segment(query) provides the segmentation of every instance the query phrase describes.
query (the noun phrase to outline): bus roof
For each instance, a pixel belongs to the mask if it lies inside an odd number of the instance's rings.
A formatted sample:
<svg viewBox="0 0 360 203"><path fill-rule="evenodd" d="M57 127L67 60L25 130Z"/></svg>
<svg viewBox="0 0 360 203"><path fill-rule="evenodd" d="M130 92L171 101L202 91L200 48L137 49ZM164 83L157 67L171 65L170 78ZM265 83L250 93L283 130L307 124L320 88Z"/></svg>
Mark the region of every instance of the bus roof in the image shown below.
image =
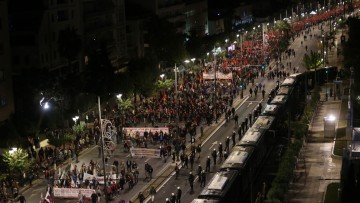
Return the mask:
<svg viewBox="0 0 360 203"><path fill-rule="evenodd" d="M287 95L276 95L271 102L271 104L285 104L287 100Z"/></svg>
<svg viewBox="0 0 360 203"><path fill-rule="evenodd" d="M240 170L246 165L246 162L249 158L253 152L254 148L255 147L247 146L235 146L232 151L229 155L228 157L223 163L221 167L221 170L233 169Z"/></svg>
<svg viewBox="0 0 360 203"><path fill-rule="evenodd" d="M272 124L275 119L275 117L271 116L259 116L256 120L252 127L255 128L261 129L265 129L266 130L270 128Z"/></svg>
<svg viewBox="0 0 360 203"><path fill-rule="evenodd" d="M278 95L288 95L292 92L293 88L294 87L288 86L281 86L279 90L278 91Z"/></svg>
<svg viewBox="0 0 360 203"><path fill-rule="evenodd" d="M281 106L274 104L267 104L265 108L264 109L263 114L266 115L276 115L279 110Z"/></svg>
<svg viewBox="0 0 360 203"><path fill-rule="evenodd" d="M231 187L236 180L238 176L238 172L233 170L229 171L220 171L216 173L207 186L202 191L199 196L199 199L203 198L207 198L218 199L220 200L226 196Z"/></svg>
<svg viewBox="0 0 360 203"><path fill-rule="evenodd" d="M291 86L295 84L295 78L289 78L289 77L285 79L281 85L282 86Z"/></svg>
<svg viewBox="0 0 360 203"><path fill-rule="evenodd" d="M243 145L248 145L246 144L256 145L259 141L261 138L263 134L263 131L261 131L258 129L254 128L250 128L244 135L241 139L240 143L238 144Z"/></svg>

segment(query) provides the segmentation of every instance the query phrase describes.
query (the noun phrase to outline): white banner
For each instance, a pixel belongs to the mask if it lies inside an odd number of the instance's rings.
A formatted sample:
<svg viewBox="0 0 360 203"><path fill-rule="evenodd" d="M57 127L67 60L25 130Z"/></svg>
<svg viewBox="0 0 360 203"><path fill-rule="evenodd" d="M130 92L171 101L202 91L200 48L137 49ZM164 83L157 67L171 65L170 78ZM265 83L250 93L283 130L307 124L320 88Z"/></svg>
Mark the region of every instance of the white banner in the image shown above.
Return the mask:
<svg viewBox="0 0 360 203"><path fill-rule="evenodd" d="M104 184L104 176L96 176L86 173L84 173L84 177L83 177L85 181L87 179L91 181L93 178L94 176L95 178L98 182L100 184ZM111 174L113 175L107 175L108 180L107 178L108 181L110 177L112 180L116 180L117 179L116 174Z"/></svg>
<svg viewBox="0 0 360 203"><path fill-rule="evenodd" d="M227 74L217 71L216 74L216 79L223 80L229 80L233 79L232 72L227 73ZM206 80L211 80L215 79L215 74L213 73L203 73L203 79Z"/></svg>
<svg viewBox="0 0 360 203"><path fill-rule="evenodd" d="M75 188L53 188L54 197L57 198L72 198L77 199L78 197L79 191L87 198L91 199L91 197L92 193L96 190L91 189Z"/></svg>
<svg viewBox="0 0 360 203"><path fill-rule="evenodd" d="M160 149L141 148L130 148L130 152L133 158L134 157L145 157L160 158Z"/></svg>
<svg viewBox="0 0 360 203"><path fill-rule="evenodd" d="M161 130L164 134L165 133L169 134L169 128L167 127L157 127L159 128L151 127L126 127L122 129L125 131L126 135L126 136L137 137L143 137L145 131L154 133L156 132L160 133Z"/></svg>

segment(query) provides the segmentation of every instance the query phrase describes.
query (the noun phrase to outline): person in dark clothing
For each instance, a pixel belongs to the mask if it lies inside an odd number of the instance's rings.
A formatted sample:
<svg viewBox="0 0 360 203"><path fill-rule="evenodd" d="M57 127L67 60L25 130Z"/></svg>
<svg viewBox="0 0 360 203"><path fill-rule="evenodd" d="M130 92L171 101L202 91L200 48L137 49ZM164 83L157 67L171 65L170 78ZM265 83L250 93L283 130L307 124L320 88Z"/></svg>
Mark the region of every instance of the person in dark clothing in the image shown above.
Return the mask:
<svg viewBox="0 0 360 203"><path fill-rule="evenodd" d="M194 176L191 171L189 174L189 179L188 177L189 184L191 188L190 192L191 192L192 194L193 190Z"/></svg>
<svg viewBox="0 0 360 203"><path fill-rule="evenodd" d="M180 188L181 187L177 187L176 203L180 203L181 199L182 191Z"/></svg>
<svg viewBox="0 0 360 203"><path fill-rule="evenodd" d="M98 196L94 190L91 196L92 203L97 203L98 199Z"/></svg>
<svg viewBox="0 0 360 203"><path fill-rule="evenodd" d="M206 162L206 170L205 168L206 172L210 172L210 163L211 161L210 156L208 156Z"/></svg>
<svg viewBox="0 0 360 203"><path fill-rule="evenodd" d="M19 202L21 203L25 203L26 201L25 197L21 194L20 194L19 198Z"/></svg>

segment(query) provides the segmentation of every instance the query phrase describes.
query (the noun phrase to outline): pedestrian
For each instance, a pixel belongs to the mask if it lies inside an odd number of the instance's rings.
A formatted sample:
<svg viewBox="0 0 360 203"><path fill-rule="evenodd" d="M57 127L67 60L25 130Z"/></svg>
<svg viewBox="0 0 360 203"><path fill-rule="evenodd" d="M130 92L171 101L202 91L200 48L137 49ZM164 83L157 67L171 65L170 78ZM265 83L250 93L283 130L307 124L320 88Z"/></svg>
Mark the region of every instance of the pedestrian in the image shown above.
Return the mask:
<svg viewBox="0 0 360 203"><path fill-rule="evenodd" d="M24 198L23 194L20 193L19 199L18 197L20 203L25 203L26 201L25 196Z"/></svg>
<svg viewBox="0 0 360 203"><path fill-rule="evenodd" d="M227 136L225 143L225 151L228 151L229 150L229 146L230 138Z"/></svg>
<svg viewBox="0 0 360 203"><path fill-rule="evenodd" d="M189 184L191 188L190 193L193 193L193 188L194 178L194 174L193 176L192 172L189 173L189 179L188 177Z"/></svg>
<svg viewBox="0 0 360 203"><path fill-rule="evenodd" d="M201 175L202 169L201 165L199 165L197 170L197 174L199 178L198 180L200 183L201 179Z"/></svg>
<svg viewBox="0 0 360 203"><path fill-rule="evenodd" d="M262 93L262 98L264 99L265 94L265 90L263 88Z"/></svg>
<svg viewBox="0 0 360 203"><path fill-rule="evenodd" d="M205 168L206 172L210 172L210 165L211 161L210 156L208 156L206 162L206 170Z"/></svg>
<svg viewBox="0 0 360 203"><path fill-rule="evenodd" d="M151 186L151 188L149 192L151 201L151 203L154 203L156 192L156 188L155 190L154 186Z"/></svg>
<svg viewBox="0 0 360 203"><path fill-rule="evenodd" d="M140 203L143 203L145 199L145 198L142 192L139 192L138 197Z"/></svg>
<svg viewBox="0 0 360 203"><path fill-rule="evenodd" d="M79 190L78 197L79 203L84 203L84 197L81 191L82 190Z"/></svg>
<svg viewBox="0 0 360 203"><path fill-rule="evenodd" d="M238 115L236 113L234 117L235 124L237 127L238 123Z"/></svg>
<svg viewBox="0 0 360 203"><path fill-rule="evenodd" d="M188 155L190 156L190 162L191 170L193 170L194 158L193 154Z"/></svg>
<svg viewBox="0 0 360 203"><path fill-rule="evenodd" d="M95 191L96 190L94 190L91 196L92 203L97 203L98 201L98 196Z"/></svg>
<svg viewBox="0 0 360 203"><path fill-rule="evenodd" d="M218 146L219 158L222 158L223 147L221 141Z"/></svg>
<svg viewBox="0 0 360 203"><path fill-rule="evenodd" d="M252 113L249 113L248 116L250 126L252 123Z"/></svg>
<svg viewBox="0 0 360 203"><path fill-rule="evenodd" d="M201 178L200 187L205 187L206 181L206 172L203 170L201 173Z"/></svg>
<svg viewBox="0 0 360 203"><path fill-rule="evenodd" d="M201 148L201 144L198 144L197 149L196 147L196 152L198 155L198 161L200 158Z"/></svg>
<svg viewBox="0 0 360 203"><path fill-rule="evenodd" d="M184 164L187 169L188 169L188 165L189 159L187 155L185 155L184 158Z"/></svg>
<svg viewBox="0 0 360 203"><path fill-rule="evenodd" d="M232 137L233 146L235 146L235 142L236 140L235 141L236 132L234 131L233 130Z"/></svg>
<svg viewBox="0 0 360 203"><path fill-rule="evenodd" d="M172 203L176 203L176 197L174 193L171 194L170 202Z"/></svg>
<svg viewBox="0 0 360 203"><path fill-rule="evenodd" d="M212 154L214 165L215 167L216 164L217 152L215 148L214 147Z"/></svg>
<svg viewBox="0 0 360 203"><path fill-rule="evenodd" d="M182 191L180 188L181 187L177 187L176 203L180 203L181 199Z"/></svg>
<svg viewBox="0 0 360 203"><path fill-rule="evenodd" d="M178 164L179 163L176 163L175 167L174 171L175 170L176 175L175 179L178 179L179 174L180 170Z"/></svg>

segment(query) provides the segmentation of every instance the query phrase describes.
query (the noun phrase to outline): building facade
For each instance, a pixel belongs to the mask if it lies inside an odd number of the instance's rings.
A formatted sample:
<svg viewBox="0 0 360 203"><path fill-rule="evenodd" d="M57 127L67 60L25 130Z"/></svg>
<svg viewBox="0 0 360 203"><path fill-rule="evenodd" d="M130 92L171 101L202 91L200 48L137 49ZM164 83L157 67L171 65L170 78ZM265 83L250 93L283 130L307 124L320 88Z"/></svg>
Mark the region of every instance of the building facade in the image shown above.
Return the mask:
<svg viewBox="0 0 360 203"><path fill-rule="evenodd" d="M9 40L8 22L7 7L7 0L0 0L0 124L8 119L9 119L10 115L14 112L13 89L11 67L11 58Z"/></svg>

